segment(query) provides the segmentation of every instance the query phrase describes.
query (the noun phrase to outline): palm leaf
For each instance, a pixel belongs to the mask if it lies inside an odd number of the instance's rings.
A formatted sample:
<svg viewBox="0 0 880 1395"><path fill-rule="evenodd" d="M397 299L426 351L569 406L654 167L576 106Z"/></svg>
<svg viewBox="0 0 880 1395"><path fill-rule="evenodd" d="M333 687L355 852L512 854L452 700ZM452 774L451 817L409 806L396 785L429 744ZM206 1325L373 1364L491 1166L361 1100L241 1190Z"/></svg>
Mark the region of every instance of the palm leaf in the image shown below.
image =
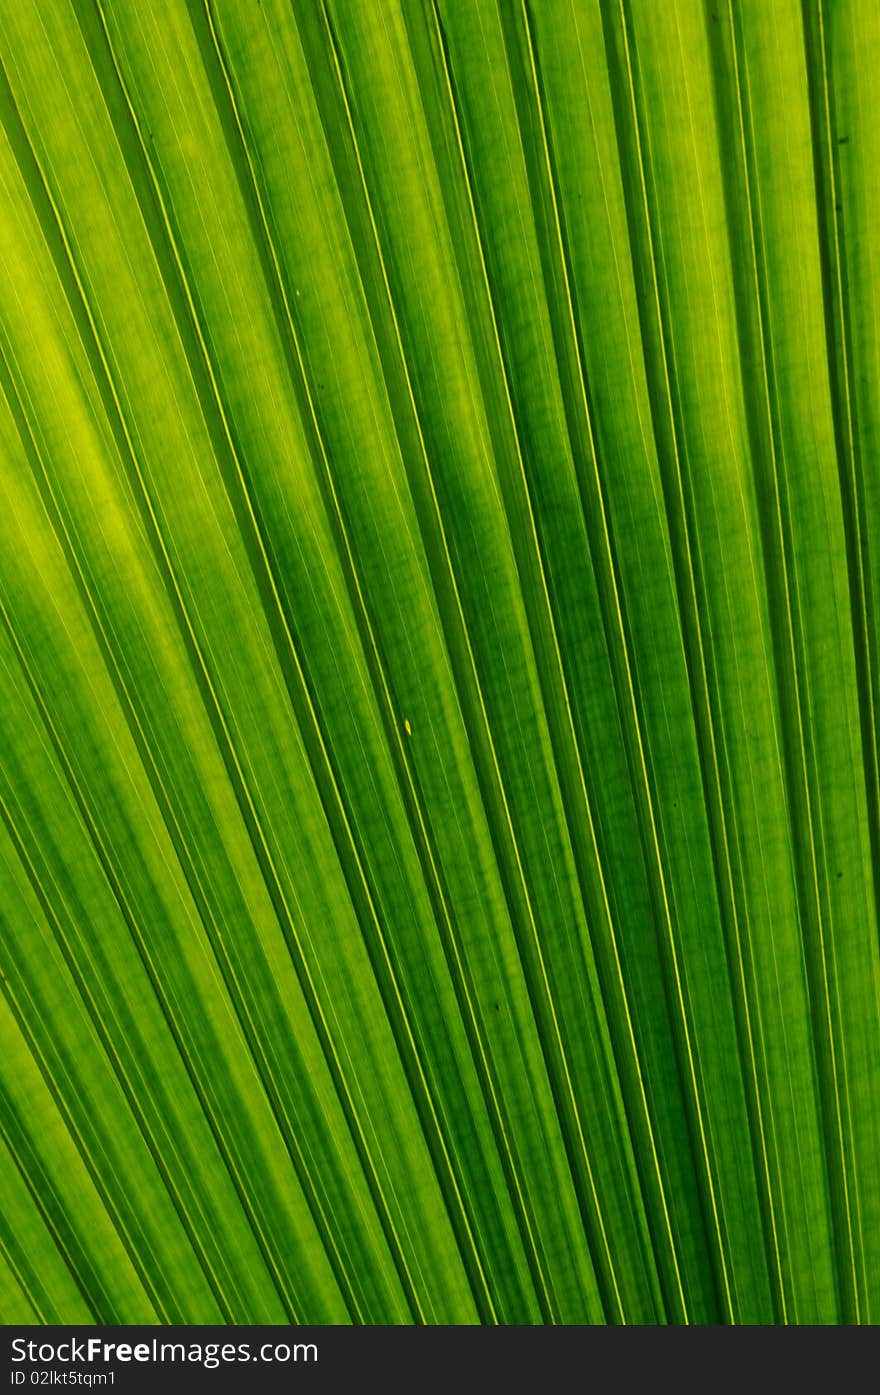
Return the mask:
<svg viewBox="0 0 880 1395"><path fill-rule="evenodd" d="M2 918L2 1315L7 1322L857 1322L880 1314L880 999L878 995L877 478L880 110L875 94L880 15L866 0L675 0L48 0L4 0L0 28L0 914Z"/></svg>

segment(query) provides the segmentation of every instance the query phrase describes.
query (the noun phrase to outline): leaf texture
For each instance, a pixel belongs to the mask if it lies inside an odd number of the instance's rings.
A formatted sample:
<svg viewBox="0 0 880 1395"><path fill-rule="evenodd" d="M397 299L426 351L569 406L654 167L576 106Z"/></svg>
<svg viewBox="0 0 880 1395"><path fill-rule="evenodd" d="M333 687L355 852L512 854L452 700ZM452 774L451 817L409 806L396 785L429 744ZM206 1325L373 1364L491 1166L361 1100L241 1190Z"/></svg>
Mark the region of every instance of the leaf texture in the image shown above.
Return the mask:
<svg viewBox="0 0 880 1395"><path fill-rule="evenodd" d="M869 0L369 0L0 0L0 1126L0 1312L5 1322L844 1323L880 1321L880 1069L878 635L880 190L879 15Z"/></svg>

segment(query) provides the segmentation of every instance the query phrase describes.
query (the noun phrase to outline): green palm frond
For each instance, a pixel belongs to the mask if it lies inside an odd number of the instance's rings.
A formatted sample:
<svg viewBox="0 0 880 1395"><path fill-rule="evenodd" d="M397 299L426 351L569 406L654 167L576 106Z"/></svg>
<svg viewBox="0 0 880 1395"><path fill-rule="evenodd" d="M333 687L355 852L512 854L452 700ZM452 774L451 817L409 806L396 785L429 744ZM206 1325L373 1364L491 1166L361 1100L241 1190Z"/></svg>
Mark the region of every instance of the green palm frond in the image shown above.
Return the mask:
<svg viewBox="0 0 880 1395"><path fill-rule="evenodd" d="M880 1322L880 1028L877 629L880 498L880 9L870 0L1 0L0 9L0 1125L0 1315L6 1322Z"/></svg>

